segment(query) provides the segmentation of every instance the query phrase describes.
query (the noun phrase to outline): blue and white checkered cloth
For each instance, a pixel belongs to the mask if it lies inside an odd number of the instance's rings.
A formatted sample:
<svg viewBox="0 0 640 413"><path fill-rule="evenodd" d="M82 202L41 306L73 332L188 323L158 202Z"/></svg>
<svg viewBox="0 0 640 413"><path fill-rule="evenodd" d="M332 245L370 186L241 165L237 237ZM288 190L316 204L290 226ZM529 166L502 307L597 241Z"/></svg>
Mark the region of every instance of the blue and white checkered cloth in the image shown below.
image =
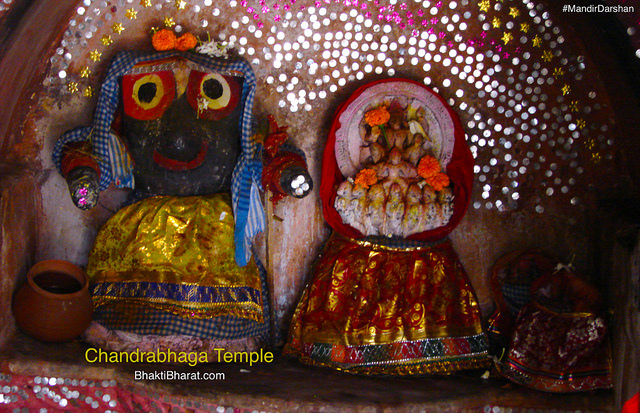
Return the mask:
<svg viewBox="0 0 640 413"><path fill-rule="evenodd" d="M67 144L87 140L91 140L93 153L100 169L100 190L104 190L112 183L120 187L134 188L133 166L125 147L118 137L111 132L111 127L119 101L120 77L129 72L136 64L178 56L182 57L213 72L238 72L243 74L244 78L242 93L242 101L244 105L239 125L241 132L241 153L232 175L232 202L235 218L235 258L238 265L245 266L251 257L251 245L253 237L265 229L265 216L259 193L261 186L262 162L262 146L251 139L253 132L252 109L256 86L256 78L249 64L243 60L215 60L203 55L173 51L165 52L138 52L126 51L120 53L114 58L103 82L97 103L92 126L74 129L62 135L56 143L53 153L53 160L59 171L63 149Z"/></svg>

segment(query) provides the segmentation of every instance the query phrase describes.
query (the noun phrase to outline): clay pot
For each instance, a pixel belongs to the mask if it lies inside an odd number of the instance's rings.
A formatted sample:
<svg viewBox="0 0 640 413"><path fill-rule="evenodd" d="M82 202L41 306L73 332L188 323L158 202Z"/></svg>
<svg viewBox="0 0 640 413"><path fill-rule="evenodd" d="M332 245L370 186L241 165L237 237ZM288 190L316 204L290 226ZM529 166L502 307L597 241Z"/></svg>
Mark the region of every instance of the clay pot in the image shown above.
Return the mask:
<svg viewBox="0 0 640 413"><path fill-rule="evenodd" d="M26 284L20 288L14 297L12 309L18 327L27 334L37 339L47 342L63 342L72 340L82 334L91 322L93 309L91 298L88 289L88 279L84 271L79 267L67 261L57 260L47 260L36 263L28 272Z"/></svg>

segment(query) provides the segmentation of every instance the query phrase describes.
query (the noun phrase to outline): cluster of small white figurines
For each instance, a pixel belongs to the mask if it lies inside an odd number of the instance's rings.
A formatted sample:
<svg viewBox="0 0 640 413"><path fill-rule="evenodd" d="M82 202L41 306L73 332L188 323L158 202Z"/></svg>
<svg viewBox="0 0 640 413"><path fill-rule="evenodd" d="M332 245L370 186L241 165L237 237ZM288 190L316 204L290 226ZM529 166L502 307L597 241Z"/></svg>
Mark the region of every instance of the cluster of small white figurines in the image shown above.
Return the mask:
<svg viewBox="0 0 640 413"><path fill-rule="evenodd" d="M427 133L428 128L422 112L400 107L394 100L389 107L383 106L370 110L365 114L360 130L362 145L360 149L360 160L362 167L354 178L349 178L338 186L334 205L343 222L360 231L363 235L402 238L446 225L453 214L453 194L448 176L442 172L440 162L432 155L433 143Z"/></svg>

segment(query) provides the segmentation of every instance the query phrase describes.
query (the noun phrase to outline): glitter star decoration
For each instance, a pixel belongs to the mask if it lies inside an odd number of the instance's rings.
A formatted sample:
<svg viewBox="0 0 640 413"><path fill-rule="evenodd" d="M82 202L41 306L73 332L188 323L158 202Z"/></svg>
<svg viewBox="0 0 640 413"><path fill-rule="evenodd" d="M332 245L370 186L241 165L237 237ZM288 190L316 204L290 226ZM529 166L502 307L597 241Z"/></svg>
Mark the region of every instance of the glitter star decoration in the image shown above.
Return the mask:
<svg viewBox="0 0 640 413"><path fill-rule="evenodd" d="M512 34L508 32L504 32L502 37L502 41L503 41L505 45L509 43L513 38L513 36Z"/></svg>
<svg viewBox="0 0 640 413"><path fill-rule="evenodd" d="M565 74L564 69L561 67L556 67L555 69L554 67L553 75L555 79L557 79Z"/></svg>
<svg viewBox="0 0 640 413"><path fill-rule="evenodd" d="M573 112L578 112L578 101L576 100L572 101L571 101L569 105L569 109Z"/></svg>
<svg viewBox="0 0 640 413"><path fill-rule="evenodd" d="M585 147L589 150L593 150L595 147L595 139L591 137L589 137L585 142Z"/></svg>
<svg viewBox="0 0 640 413"><path fill-rule="evenodd" d="M112 28L112 31L117 34L121 34L124 30L124 26L120 23L114 23L111 28Z"/></svg>
<svg viewBox="0 0 640 413"><path fill-rule="evenodd" d="M527 33L529 31L530 25L527 23L521 23L520 26L520 31Z"/></svg>
<svg viewBox="0 0 640 413"><path fill-rule="evenodd" d="M542 40L537 34L532 40L533 46L536 47L540 47L541 45Z"/></svg>
<svg viewBox="0 0 640 413"><path fill-rule="evenodd" d="M164 25L169 28L173 27L176 24L173 18L167 16L167 17L164 18Z"/></svg>
<svg viewBox="0 0 640 413"><path fill-rule="evenodd" d="M84 90L83 95L86 97L92 97L94 93L93 90L94 89L90 86L89 86Z"/></svg>
<svg viewBox="0 0 640 413"><path fill-rule="evenodd" d="M113 40L110 35L104 35L103 37L102 35L101 41L104 46L108 46L112 44L113 42Z"/></svg>
<svg viewBox="0 0 640 413"><path fill-rule="evenodd" d="M499 28L501 25L501 21L498 17L494 17L492 24L493 28Z"/></svg>
<svg viewBox="0 0 640 413"><path fill-rule="evenodd" d="M514 18L518 17L520 13L518 9L515 7L510 7L509 15L513 17Z"/></svg>
<svg viewBox="0 0 640 413"><path fill-rule="evenodd" d="M80 74L81 78L87 78L90 76L91 72L90 68L87 65L80 70Z"/></svg>
<svg viewBox="0 0 640 413"><path fill-rule="evenodd" d="M599 152L595 152L593 153L592 154L592 161L597 164L598 163L602 160L602 157L600 153Z"/></svg>
<svg viewBox="0 0 640 413"><path fill-rule="evenodd" d="M488 12L490 8L490 1L488 0L483 0L478 3L478 5L479 9L483 12Z"/></svg>
<svg viewBox="0 0 640 413"><path fill-rule="evenodd" d="M583 119L581 118L576 121L576 126L577 124L578 129L584 129L586 126L586 121Z"/></svg>
<svg viewBox="0 0 640 413"><path fill-rule="evenodd" d="M102 54L97 50L93 50L89 55L90 59L94 62L98 62L101 58Z"/></svg>
<svg viewBox="0 0 640 413"><path fill-rule="evenodd" d="M551 61L553 57L553 53L551 51L547 50L545 50L542 55L542 59L546 62L550 62Z"/></svg>
<svg viewBox="0 0 640 413"><path fill-rule="evenodd" d="M131 8L126 11L125 15L128 19L133 20L137 18L137 12L135 9Z"/></svg>
<svg viewBox="0 0 640 413"><path fill-rule="evenodd" d="M151 7L151 0L141 0L140 3L140 5L146 8L149 7Z"/></svg>
<svg viewBox="0 0 640 413"><path fill-rule="evenodd" d="M175 6L177 10L181 10L185 9L186 5L187 5L186 1L182 0L175 0Z"/></svg>
<svg viewBox="0 0 640 413"><path fill-rule="evenodd" d="M76 93L78 90L78 83L76 82L71 82L67 84L67 88L70 93Z"/></svg>
<svg viewBox="0 0 640 413"><path fill-rule="evenodd" d="M567 84L564 84L564 85L561 90L562 90L563 97L564 96L568 95L571 91L571 87Z"/></svg>

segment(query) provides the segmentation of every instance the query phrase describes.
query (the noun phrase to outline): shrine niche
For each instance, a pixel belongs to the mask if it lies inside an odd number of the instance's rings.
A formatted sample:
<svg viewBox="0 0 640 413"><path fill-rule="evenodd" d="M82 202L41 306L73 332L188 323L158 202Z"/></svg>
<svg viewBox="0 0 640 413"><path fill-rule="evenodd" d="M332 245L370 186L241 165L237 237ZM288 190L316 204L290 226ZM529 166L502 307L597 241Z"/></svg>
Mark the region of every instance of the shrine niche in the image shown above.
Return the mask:
<svg viewBox="0 0 640 413"><path fill-rule="evenodd" d="M315 186L296 181L300 169L288 174L284 185L269 166L280 165L264 154L260 159L269 177L259 185L266 190L258 196L265 211L264 231L254 239L254 255L265 265L260 288L271 307L261 309L277 350L283 346L306 284L312 281L315 264L328 241L341 256L333 227L324 216L329 210L338 226L351 227L348 237L385 237L398 241L446 227L451 249L468 275L463 290L474 296L482 332L496 305L489 270L508 251L539 247L566 263L573 256L575 269L597 287L610 307L620 308L624 301L634 315L637 305L616 297L610 274L619 269L609 264L613 243L606 243L619 234L605 226L612 221L602 217L616 214L636 195L638 174L631 157L637 150L631 120L638 116L633 84L618 70L625 65L631 71L638 61L630 59L623 66L595 33L605 32L603 20L621 21L620 43L630 40L638 48L637 11L590 17L566 12L548 1L62 0L55 12L39 2L5 1L0 6L0 24L24 16L0 57L6 79L21 91L17 98L7 85L1 86L7 120L1 122L3 252L18 248L23 254L2 261L11 276L2 280L3 304L19 284L31 263L51 258L66 259L86 268L97 234L113 215L150 194L169 192L182 196L229 191L229 175L237 163L221 159L238 158L243 147L214 145L226 137L185 141L180 155L166 141L162 151L143 153L150 147L123 144L139 171L137 200L118 187L115 174L95 198L96 181L107 176L99 165L78 163L90 169L60 176L51 158L57 138L78 125L91 125L110 63L122 52L150 51L151 33L168 29L178 38L193 33L199 45L214 41L247 64L255 75L254 113L258 142L271 134L276 147L288 153L283 163L307 170ZM354 143L348 137L357 136L359 150L337 153L336 192L325 201L321 194L328 137L339 110L363 86L391 78L426 87L460 120L461 139L472 154L471 182L463 198L455 179L447 183L447 147L433 147L436 116L410 100L384 100L358 108L362 119L366 112L385 105L391 117L382 129L358 121L355 135L349 135L333 148L340 152ZM168 63L188 85L193 61L155 62L159 71L139 66L124 74L139 100L121 103L140 107L116 122L123 130L150 131L144 107L156 103L150 90L172 93L162 73ZM594 410L612 403L608 392L602 398L525 397L515 385L518 402L531 407ZM209 161L219 166L203 175L218 177L195 189L197 178L153 179L160 164L166 171L190 170ZM634 376L620 369L613 377L616 407L628 393ZM14 329L9 307L5 306L0 343L12 343ZM486 405L500 409L512 402L499 390L488 390ZM368 406L385 404L374 389L357 399ZM635 351L613 353L615 366L623 366ZM36 373L24 367L24 385L34 385ZM181 101L183 112L198 107L198 98ZM365 168L375 171L376 181L367 188L354 182L372 182L373 173L357 174ZM217 129L227 132L240 114L230 111L232 120ZM32 346L11 350L26 360ZM290 145L281 145L278 135L285 126ZM33 43L26 42L34 26L48 34L38 33ZM615 285L628 286L625 297L635 289L625 277ZM109 395L115 400L119 381L109 383ZM464 387L483 394L482 385L466 382ZM208 408L229 407L231 402L212 401ZM461 198L467 199L466 213L456 212ZM9 57L22 49L25 64ZM348 361L338 348L333 355L341 363ZM294 199L298 189L309 192L303 199ZM96 164L109 158L107 152L93 159ZM66 181L77 184L70 197ZM20 379L0 377L8 386ZM74 147L78 155L88 150L80 144ZM82 210L73 205L83 203L94 208ZM184 408L185 400L166 402ZM290 184L291 196L279 197ZM116 177L120 184L128 184L125 175ZM194 117L198 126L211 120ZM438 162L426 161L418 167L427 154ZM234 236L235 221L226 229ZM110 403L95 399L101 409Z"/></svg>
<svg viewBox="0 0 640 413"><path fill-rule="evenodd" d="M482 263L468 267L478 293L481 307L490 311L491 303L486 271L501 254L480 254L480 240L505 246L512 242L524 247L538 238L525 221L545 222L553 232L541 235L551 243L560 238L571 240L559 246L561 256L568 256L574 251L585 251L584 236L569 238L569 234L586 234L583 225L594 192L584 188L605 183L614 175L620 160L615 150L616 129L611 103L589 57L555 15L555 11L542 3L528 2L516 6L499 2L363 2L344 4L333 2L276 2L272 5L235 1L224 3L204 2L103 4L92 2L80 5L50 59L51 66L44 83L51 96L68 97L77 102L94 102L107 61L120 47L120 39L129 39L126 48L141 47L147 40L149 27L172 27L178 35L187 31L234 45L237 50L253 67L257 75L258 113L268 107L277 119L295 119L301 128L294 138L307 153L310 171L319 178L320 149L314 142L328 133L331 114L358 86L381 77L405 77L432 87L459 116L474 159L474 187L467 218L452 236L454 243L463 238L478 240L462 254L461 261ZM316 250L327 235L316 197L307 199L304 208L284 213L275 208L268 223L273 270L288 275L272 280L272 286L283 294L274 307L282 331L303 285L306 271L313 257L301 253L309 248ZM483 217L513 218L519 229L496 238L495 231L483 231L469 224ZM311 222L314 229L301 244L281 239L299 222ZM304 255L302 267L287 257L292 255ZM578 254L576 264L587 265L587 258Z"/></svg>

